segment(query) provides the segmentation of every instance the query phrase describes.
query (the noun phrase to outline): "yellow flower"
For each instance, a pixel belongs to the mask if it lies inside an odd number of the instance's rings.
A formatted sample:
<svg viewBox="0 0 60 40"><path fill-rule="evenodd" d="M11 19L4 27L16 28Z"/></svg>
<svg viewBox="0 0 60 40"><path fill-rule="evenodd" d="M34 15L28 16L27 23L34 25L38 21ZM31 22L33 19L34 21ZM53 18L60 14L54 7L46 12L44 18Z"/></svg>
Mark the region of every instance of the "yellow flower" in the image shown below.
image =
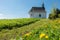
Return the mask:
<svg viewBox="0 0 60 40"><path fill-rule="evenodd" d="M42 38L46 35L43 33L41 35L40 33L40 38Z"/></svg>
<svg viewBox="0 0 60 40"><path fill-rule="evenodd" d="M48 38L47 34L45 37L46 38Z"/></svg>
<svg viewBox="0 0 60 40"><path fill-rule="evenodd" d="M32 33L30 32L31 33L26 33L25 36L28 36Z"/></svg>

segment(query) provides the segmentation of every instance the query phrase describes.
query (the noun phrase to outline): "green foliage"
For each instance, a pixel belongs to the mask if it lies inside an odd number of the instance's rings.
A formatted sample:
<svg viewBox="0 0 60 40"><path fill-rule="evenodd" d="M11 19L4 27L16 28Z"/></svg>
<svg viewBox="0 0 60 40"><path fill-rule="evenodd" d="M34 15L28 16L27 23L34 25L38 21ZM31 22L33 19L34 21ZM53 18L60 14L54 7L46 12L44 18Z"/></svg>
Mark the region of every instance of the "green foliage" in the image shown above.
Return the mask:
<svg viewBox="0 0 60 40"><path fill-rule="evenodd" d="M56 19L55 14L49 14L49 18L51 19L55 19L55 17Z"/></svg>
<svg viewBox="0 0 60 40"><path fill-rule="evenodd" d="M60 18L60 14L58 14L59 19Z"/></svg>
<svg viewBox="0 0 60 40"><path fill-rule="evenodd" d="M60 10L58 8L54 8L49 15L49 19L53 19L60 18Z"/></svg>

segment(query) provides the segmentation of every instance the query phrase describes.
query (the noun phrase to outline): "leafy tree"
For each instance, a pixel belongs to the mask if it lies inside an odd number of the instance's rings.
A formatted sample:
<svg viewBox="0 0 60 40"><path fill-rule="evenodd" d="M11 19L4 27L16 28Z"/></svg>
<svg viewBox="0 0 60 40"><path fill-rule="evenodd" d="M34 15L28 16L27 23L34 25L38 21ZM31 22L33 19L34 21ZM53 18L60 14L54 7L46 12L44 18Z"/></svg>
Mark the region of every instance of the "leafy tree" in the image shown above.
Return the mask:
<svg viewBox="0 0 60 40"><path fill-rule="evenodd" d="M49 19L53 19L60 18L60 10L58 8L54 8L49 15Z"/></svg>

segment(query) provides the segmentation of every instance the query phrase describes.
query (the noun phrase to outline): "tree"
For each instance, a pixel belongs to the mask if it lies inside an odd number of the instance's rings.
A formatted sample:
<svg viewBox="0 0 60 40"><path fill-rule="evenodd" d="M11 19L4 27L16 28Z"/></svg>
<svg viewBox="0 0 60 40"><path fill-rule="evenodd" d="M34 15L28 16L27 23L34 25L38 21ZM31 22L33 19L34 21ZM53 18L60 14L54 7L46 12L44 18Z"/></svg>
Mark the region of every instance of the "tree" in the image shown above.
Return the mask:
<svg viewBox="0 0 60 40"><path fill-rule="evenodd" d="M60 18L60 10L58 8L54 8L49 15L49 19L53 19Z"/></svg>

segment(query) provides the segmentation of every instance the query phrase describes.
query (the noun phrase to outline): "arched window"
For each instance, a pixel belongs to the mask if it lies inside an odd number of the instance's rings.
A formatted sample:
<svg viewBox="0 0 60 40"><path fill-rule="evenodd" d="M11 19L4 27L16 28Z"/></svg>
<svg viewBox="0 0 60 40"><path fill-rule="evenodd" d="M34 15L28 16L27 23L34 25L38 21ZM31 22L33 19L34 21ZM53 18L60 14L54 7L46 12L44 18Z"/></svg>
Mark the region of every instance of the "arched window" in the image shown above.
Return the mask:
<svg viewBox="0 0 60 40"><path fill-rule="evenodd" d="M39 14L39 17L41 17L41 14Z"/></svg>

